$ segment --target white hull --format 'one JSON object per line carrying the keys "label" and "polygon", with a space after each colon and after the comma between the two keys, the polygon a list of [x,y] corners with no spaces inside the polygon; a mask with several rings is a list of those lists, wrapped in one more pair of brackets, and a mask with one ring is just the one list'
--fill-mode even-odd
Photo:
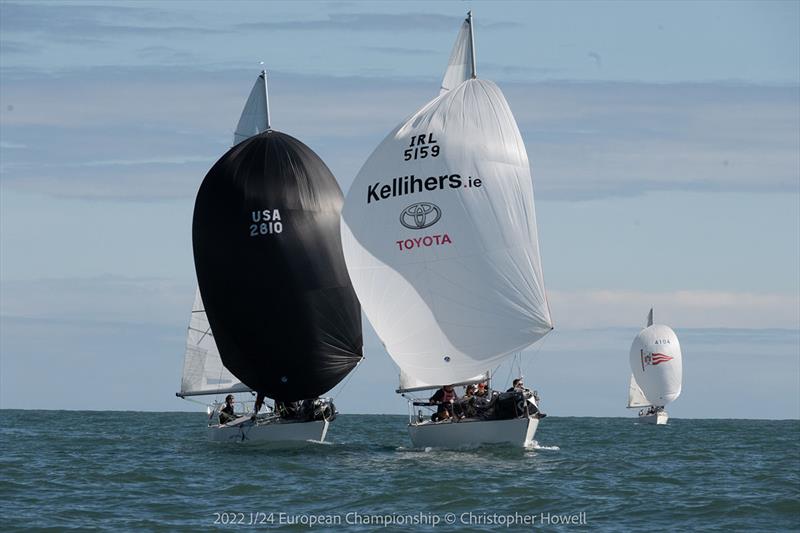
{"label": "white hull", "polygon": [[500,420],[466,420],[458,422],[426,422],[408,424],[409,434],[414,447],[421,448],[433,447],[450,448],[470,447],[485,444],[510,444],[516,446],[523,447],[531,445],[539,422],[539,418],[527,417],[523,418]]}
{"label": "white hull", "polygon": [[643,424],[666,425],[668,420],[668,415],[666,411],[660,411],[654,414],[644,415],[640,415],[638,419],[639,423]]}
{"label": "white hull", "polygon": [[298,445],[311,441],[323,442],[329,426],[329,421],[324,420],[305,422],[291,422],[279,421],[263,424],[256,424],[248,417],[243,417],[224,425],[217,425],[209,426],[207,430],[208,439],[213,442],[233,442],[268,443]]}

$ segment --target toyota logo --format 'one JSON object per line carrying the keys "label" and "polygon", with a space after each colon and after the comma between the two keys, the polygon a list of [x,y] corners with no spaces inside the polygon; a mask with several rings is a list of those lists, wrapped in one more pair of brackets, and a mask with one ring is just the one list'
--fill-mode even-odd
{"label": "toyota logo", "polygon": [[411,205],[403,209],[400,215],[400,221],[403,226],[410,229],[423,229],[434,225],[441,217],[441,210],[437,205],[426,202],[419,202]]}

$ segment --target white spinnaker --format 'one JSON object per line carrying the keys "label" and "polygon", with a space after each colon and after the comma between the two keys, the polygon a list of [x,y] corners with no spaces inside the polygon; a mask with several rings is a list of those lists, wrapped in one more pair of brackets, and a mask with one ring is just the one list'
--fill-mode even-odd
{"label": "white spinnaker", "polygon": [[218,392],[243,392],[251,390],[243,384],[224,367],[217,349],[204,308],[199,290],[197,290],[187,333],[186,348],[180,394],[212,394]]}
{"label": "white spinnaker", "polygon": [[[349,190],[342,214],[342,243],[349,274],[366,315],[396,363],[404,373],[424,383],[443,384],[465,381],[484,372],[508,356],[532,344],[553,329],[542,275],[529,162],[516,122],[500,89],[490,81],[471,78],[425,105],[388,135],[366,162]],[[408,215],[410,209],[419,213],[418,219]]]}
{"label": "white spinnaker", "polygon": [[266,87],[266,75],[263,71],[257,79],[251,91],[243,110],[239,121],[235,131],[233,144],[234,146],[250,137],[266,131],[269,127],[268,107]]}
{"label": "white spinnaker", "polygon": [[673,330],[667,326],[655,324],[644,329],[635,337],[630,352],[630,362],[632,373],[642,392],[652,405],[663,406],[677,398],[681,392],[682,382],[682,356],[679,342]]}
{"label": "white spinnaker", "polygon": [[633,375],[631,375],[630,379],[628,399],[628,408],[633,408],[646,407],[652,405],[641,390]]}
{"label": "white spinnaker", "polygon": [[440,95],[451,90],[472,77],[473,71],[473,50],[470,19],[468,17],[463,23],[457,37],[441,84]]}

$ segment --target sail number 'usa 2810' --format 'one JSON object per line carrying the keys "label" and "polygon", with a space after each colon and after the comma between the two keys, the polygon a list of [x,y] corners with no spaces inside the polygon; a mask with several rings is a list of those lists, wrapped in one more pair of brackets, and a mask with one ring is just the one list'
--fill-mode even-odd
{"label": "sail number 'usa 2810'", "polygon": [[250,231],[250,236],[255,237],[261,235],[277,234],[282,232],[283,227],[280,213],[278,209],[264,209],[263,211],[251,211],[251,219],[253,223],[249,225]]}

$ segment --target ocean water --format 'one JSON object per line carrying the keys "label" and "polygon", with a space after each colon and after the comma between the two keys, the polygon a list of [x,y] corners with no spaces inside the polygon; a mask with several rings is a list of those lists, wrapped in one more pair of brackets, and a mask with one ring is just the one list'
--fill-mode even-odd
{"label": "ocean water", "polygon": [[488,447],[460,451],[412,449],[405,430],[406,416],[340,415],[331,426],[328,443],[281,451],[247,444],[215,444],[206,442],[204,413],[83,412],[3,410],[0,431],[0,530],[75,529],[194,531],[202,528],[354,531],[536,531],[799,531],[800,523],[800,421],[671,419],[667,427],[637,425],[633,418],[545,418],[540,425],[535,449]]}

